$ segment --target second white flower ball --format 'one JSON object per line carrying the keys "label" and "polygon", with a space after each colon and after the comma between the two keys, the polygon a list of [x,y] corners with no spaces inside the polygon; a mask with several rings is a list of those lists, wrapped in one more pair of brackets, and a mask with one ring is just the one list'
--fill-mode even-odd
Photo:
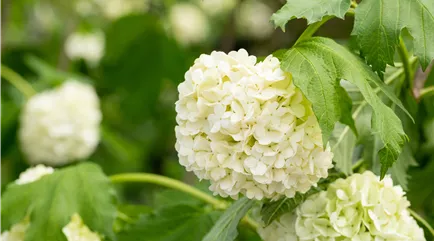
{"label": "second white flower ball", "polygon": [[80,159],[86,158],[92,154],[99,142],[99,127],[102,116],[100,109],[98,97],[94,89],[91,85],[86,84],[75,81],[68,81],[58,88],[40,93],[28,100],[21,114],[19,136],[22,150],[30,163],[35,164],[43,163],[54,166],[61,165]]}
{"label": "second white flower ball", "polygon": [[293,197],[296,192],[306,192],[322,178],[327,177],[328,169],[332,167],[332,152],[323,149],[321,131],[311,108],[311,104],[294,85],[290,75],[281,70],[279,59],[269,56],[262,62],[256,63],[256,57],[250,55],[243,49],[237,52],[233,51],[228,54],[221,52],[213,52],[209,55],[201,55],[185,75],[185,81],[179,85],[179,99],[176,104],[177,120],[176,134],[177,138],[176,147],[181,165],[185,166],[188,171],[192,171],[201,179],[211,180],[210,190],[224,197],[230,196],[236,198],[241,193],[252,199],[272,198],[276,199],[282,196]]}

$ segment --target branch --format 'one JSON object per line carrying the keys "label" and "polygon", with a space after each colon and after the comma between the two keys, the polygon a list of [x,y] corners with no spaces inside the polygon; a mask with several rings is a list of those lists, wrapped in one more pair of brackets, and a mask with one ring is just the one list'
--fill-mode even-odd
{"label": "branch", "polygon": [[[136,182],[151,183],[159,185],[178,190],[191,195],[203,201],[212,205],[216,209],[223,210],[227,208],[228,206],[227,202],[217,199],[195,188],[180,181],[160,175],[148,173],[125,173],[113,175],[109,177],[112,182],[115,183]],[[258,224],[247,216],[242,219],[242,223],[248,225],[254,232],[258,228]]]}
{"label": "branch", "polygon": [[21,76],[17,73],[11,69],[3,65],[1,65],[1,76],[22,93],[27,99],[37,93],[29,83]]}

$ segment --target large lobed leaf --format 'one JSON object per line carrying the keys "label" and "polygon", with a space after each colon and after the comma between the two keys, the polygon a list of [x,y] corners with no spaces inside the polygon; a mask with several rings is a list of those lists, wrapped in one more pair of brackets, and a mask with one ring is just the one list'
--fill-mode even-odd
{"label": "large lobed leaf", "polygon": [[90,163],[84,163],[74,166],[65,168],[57,171],[50,175],[46,176],[35,182],[23,185],[13,184],[9,185],[2,197],[1,210],[1,215],[2,231],[8,229],[13,225],[23,220],[26,215],[30,215],[30,226],[26,232],[25,241],[54,240],[67,240],[62,232],[62,228],[69,223],[72,214],[77,213],[81,216],[85,224],[92,230],[110,239],[114,239],[113,226],[116,214],[114,190],[111,185],[110,181],[104,174],[98,165]]}
{"label": "large lobed leaf", "polygon": [[401,122],[393,110],[386,106],[376,94],[371,84],[378,87],[389,99],[408,114],[400,101],[374,73],[358,58],[351,53],[346,49],[330,39],[316,37],[301,42],[289,50],[285,55],[282,61],[282,70],[292,73],[294,80],[294,84],[301,89],[304,94],[313,105],[313,109],[321,127],[323,136],[324,143],[327,143],[336,122],[351,119],[351,112],[348,112],[342,105],[342,101],[348,101],[348,96],[344,96],[339,80],[344,79],[357,86],[366,101],[373,108],[372,123],[373,133],[379,136],[383,144],[383,146],[378,153],[382,164],[381,173],[382,177],[386,174],[387,170],[397,159],[401,151],[406,138]]}
{"label": "large lobed leaf", "polygon": [[271,20],[274,22],[275,26],[281,27],[283,31],[287,22],[293,19],[298,18],[303,18],[307,19],[308,24],[320,21],[324,16],[328,15],[332,15],[343,19],[345,14],[348,10],[350,8],[351,0],[287,0],[287,2],[282,8],[272,15]]}
{"label": "large lobed leaf", "polygon": [[132,227],[118,234],[118,241],[197,241],[201,241],[203,237],[211,228],[220,214],[220,212],[207,210],[201,207],[183,204],[179,204],[177,205],[171,205],[161,208],[154,213],[142,216]]}
{"label": "large lobed leaf", "polygon": [[254,200],[249,199],[245,197],[243,197],[232,204],[223,214],[218,220],[211,230],[207,234],[203,239],[203,241],[234,241],[238,234],[237,227],[240,221],[246,214],[254,204]]}
{"label": "large lobed leaf", "polygon": [[407,28],[413,38],[414,48],[414,52],[425,69],[434,57],[434,1],[430,0],[363,0],[355,11],[355,23],[352,35],[355,35],[360,48],[368,63],[372,66],[374,70],[380,72],[384,71],[386,64],[393,65],[393,59],[396,47],[399,42],[399,37],[402,29]]}

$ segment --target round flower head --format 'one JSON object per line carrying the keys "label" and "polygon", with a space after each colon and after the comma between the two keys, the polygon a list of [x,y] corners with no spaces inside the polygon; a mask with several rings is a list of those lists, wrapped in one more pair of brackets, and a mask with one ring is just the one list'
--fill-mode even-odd
{"label": "round flower head", "polygon": [[174,36],[176,40],[180,43],[184,45],[192,45],[200,43],[206,40],[208,36],[209,32],[209,25],[208,20],[204,13],[196,6],[192,4],[188,3],[178,3],[173,6],[170,10],[169,19]]}
{"label": "round flower head", "polygon": [[332,167],[332,152],[323,149],[320,129],[309,103],[300,91],[293,85],[290,75],[281,71],[279,59],[269,56],[262,62],[256,64],[256,57],[250,55],[242,49],[237,52],[226,54],[222,52],[213,52],[209,55],[201,55],[185,75],[185,81],[178,86],[179,99],[176,103],[177,119],[178,125],[175,129],[177,138],[176,147],[181,165],[185,166],[188,171],[192,171],[201,179],[211,180],[210,189],[221,196],[237,198],[239,193],[245,194],[248,198],[262,199],[263,197],[276,199],[282,196],[292,197],[298,192],[305,193],[322,178],[327,176],[327,170]]}
{"label": "round flower head", "polygon": [[72,215],[71,220],[62,230],[62,231],[65,235],[68,241],[99,241],[101,240],[98,234],[91,231],[83,222],[83,221],[80,216],[76,213]]}
{"label": "round flower head", "polygon": [[92,86],[75,81],[68,81],[56,89],[43,92],[36,95],[29,99],[24,108],[21,114],[21,123],[19,133],[21,148],[30,163],[35,164],[43,163],[55,166],[65,164],[80,159],[87,158],[95,149],[99,141],[99,125],[101,121],[101,115],[98,96]]}
{"label": "round flower head", "polygon": [[[295,219],[295,230],[297,237],[294,241],[315,241],[319,240],[336,241],[425,241],[423,230],[417,224],[408,211],[409,204],[401,187],[393,185],[391,178],[387,175],[382,181],[369,170],[361,174],[355,174],[345,179],[339,179],[330,185],[327,190],[313,195],[297,208],[296,214],[292,214]],[[294,225],[293,223],[282,218],[276,220],[269,226],[264,229],[269,233],[275,232],[277,236],[286,234],[274,227],[281,225]],[[265,241],[275,240],[266,238]]]}
{"label": "round flower head", "polygon": [[69,59],[74,60],[80,59],[84,59],[89,65],[93,67],[97,65],[104,54],[105,48],[105,38],[103,33],[101,32],[85,33],[81,33],[77,32],[70,35],[67,39],[65,43],[65,52]]}

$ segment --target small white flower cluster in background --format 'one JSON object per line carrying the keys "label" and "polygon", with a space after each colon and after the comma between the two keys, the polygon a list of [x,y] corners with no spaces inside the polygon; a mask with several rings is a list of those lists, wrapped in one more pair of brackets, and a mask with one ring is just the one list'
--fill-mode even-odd
{"label": "small white flower cluster in background", "polygon": [[233,9],[236,5],[237,4],[237,0],[197,0],[200,6],[207,14],[211,16],[215,16],[226,13]]}
{"label": "small white flower cluster in background", "polygon": [[66,82],[61,86],[53,90],[45,91],[36,95],[29,99],[22,111],[20,122],[19,136],[21,148],[27,159],[32,164],[37,164],[42,163],[54,166],[61,165],[77,160],[86,158],[93,153],[99,142],[99,127],[102,116],[99,105],[99,100],[94,88],[90,85],[71,80]]}
{"label": "small white flower cluster in background", "polygon": [[100,236],[96,233],[92,232],[83,222],[82,218],[76,213],[72,215],[71,220],[62,230],[68,241],[101,241]]}
{"label": "small white flower cluster in background", "polygon": [[171,7],[169,14],[169,20],[171,27],[173,33],[176,40],[181,44],[186,46],[198,44],[204,42],[208,38],[210,29],[208,19],[201,9],[194,4],[186,3],[178,3]]}
{"label": "small white flower cluster in background", "polygon": [[105,51],[105,37],[103,32],[99,31],[84,33],[86,32],[75,32],[68,36],[65,43],[65,53],[68,58],[72,60],[77,60],[82,59],[86,61],[91,67],[95,67],[103,56]]}
{"label": "small white flower cluster in background", "polygon": [[236,24],[238,32],[245,37],[260,40],[262,40],[270,36],[274,32],[274,27],[270,20],[271,15],[273,14],[273,10],[266,4],[258,0],[249,0],[242,2],[238,10],[236,17]]}
{"label": "small white flower cluster in background", "polygon": [[282,196],[293,197],[296,192],[305,193],[322,178],[328,177],[328,169],[332,167],[332,152],[323,149],[321,130],[311,108],[311,104],[293,84],[290,74],[282,71],[278,59],[270,55],[262,62],[256,63],[256,57],[250,55],[243,48],[237,52],[233,51],[228,54],[221,52],[213,52],[209,55],[202,54],[185,74],[185,81],[178,86],[179,99],[176,103],[177,118],[176,135],[177,139],[176,143],[180,164],[186,167],[187,171],[192,171],[201,179],[211,180],[210,190],[224,197],[230,196],[235,199],[241,193],[252,199],[272,198],[276,199]]}
{"label": "small white flower cluster in background", "polygon": [[42,177],[46,175],[52,174],[55,170],[51,167],[48,167],[41,164],[40,164],[28,169],[20,174],[19,179],[18,179],[14,182],[20,185],[21,185],[33,182],[38,180]]}
{"label": "small white flower cluster in background", "polygon": [[330,185],[327,190],[313,195],[297,208],[296,214],[290,213],[284,215],[265,228],[259,229],[260,236],[266,241],[284,240],[303,241],[372,241],[425,241],[423,230],[418,225],[408,212],[409,203],[405,197],[405,193],[400,186],[394,186],[391,178],[387,175],[382,181],[369,170],[361,174],[355,174],[345,179],[339,179]]}
{"label": "small white flower cluster in background", "polygon": [[[101,240],[98,234],[92,232],[83,222],[81,218],[78,214],[73,214],[70,221],[62,230],[66,237],[68,241],[99,241]],[[38,180],[44,176],[52,174],[55,170],[53,168],[42,165],[37,165],[37,166],[29,168],[27,170],[20,174],[19,178],[15,181],[18,185],[22,185],[34,182]],[[26,232],[30,225],[30,221],[28,216],[18,223],[13,225],[8,231],[1,233],[0,238],[1,241],[24,241]]]}

